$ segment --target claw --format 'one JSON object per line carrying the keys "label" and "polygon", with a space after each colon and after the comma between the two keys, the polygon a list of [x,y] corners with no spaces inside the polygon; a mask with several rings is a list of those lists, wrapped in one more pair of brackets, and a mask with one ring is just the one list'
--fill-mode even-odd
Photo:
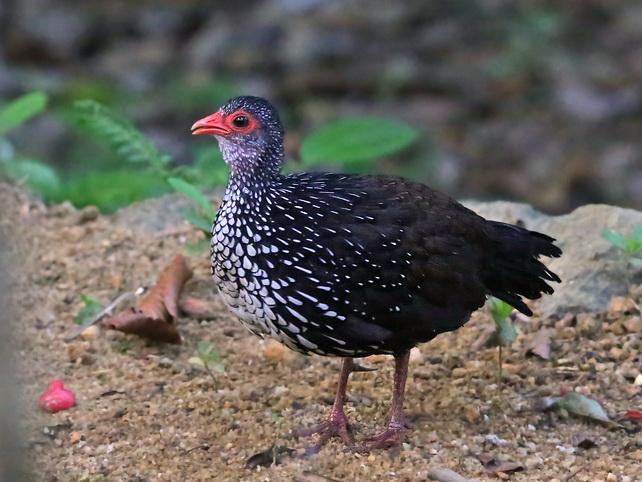
{"label": "claw", "polygon": [[393,427],[389,426],[387,429],[380,433],[369,436],[365,439],[365,443],[350,449],[354,452],[361,453],[368,453],[374,450],[388,450],[399,446],[403,441],[405,433],[405,429],[402,427]]}
{"label": "claw", "polygon": [[354,442],[350,433],[351,425],[343,412],[339,413],[334,413],[325,421],[315,427],[295,430],[290,433],[297,438],[308,437],[317,434],[321,434],[314,447],[318,449],[325,445],[330,439],[336,437],[341,439],[346,445],[350,445]]}

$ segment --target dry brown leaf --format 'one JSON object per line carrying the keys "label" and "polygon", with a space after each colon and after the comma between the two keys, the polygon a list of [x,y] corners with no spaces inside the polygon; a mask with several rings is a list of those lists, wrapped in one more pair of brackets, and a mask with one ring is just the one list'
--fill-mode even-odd
{"label": "dry brown leaf", "polygon": [[574,446],[584,449],[588,449],[596,447],[597,445],[596,441],[592,438],[584,434],[573,434],[571,437],[571,441]]}
{"label": "dry brown leaf", "polygon": [[529,355],[535,355],[545,360],[549,360],[551,352],[552,338],[555,330],[548,328],[544,328],[537,331],[528,344],[526,354]]}
{"label": "dry brown leaf", "polygon": [[512,462],[500,462],[493,456],[489,454],[477,454],[476,456],[477,460],[481,463],[484,468],[489,471],[495,473],[499,473],[510,474],[516,472],[523,471],[524,467],[518,463]]}
{"label": "dry brown leaf", "polygon": [[193,275],[192,271],[187,265],[182,255],[177,255],[169,266],[164,272],[155,286],[137,308],[132,308],[102,323],[104,327],[158,341],[177,344],[181,344],[181,338],[176,326],[176,321],[178,314],[178,298],[185,283]]}

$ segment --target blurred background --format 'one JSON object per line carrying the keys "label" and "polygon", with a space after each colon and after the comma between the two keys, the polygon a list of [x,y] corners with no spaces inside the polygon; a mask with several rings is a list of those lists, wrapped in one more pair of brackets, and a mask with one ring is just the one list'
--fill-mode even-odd
{"label": "blurred background", "polygon": [[[607,203],[642,209],[642,3],[636,0],[609,2],[588,0],[567,2],[494,0],[480,1],[284,0],[213,2],[190,0],[156,2],[44,0],[6,0],[0,4],[0,105],[32,91],[43,91],[50,96],[46,111],[6,135],[0,150],[3,159],[27,159],[49,166],[56,182],[41,189],[53,202],[70,198],[75,205],[96,204],[107,212],[135,200],[172,190],[155,174],[119,157],[94,140],[73,117],[72,106],[79,99],[94,99],[137,126],[177,166],[201,166],[201,179],[212,186],[226,182],[224,168],[216,154],[215,142],[191,138],[189,129],[194,121],[213,112],[229,97],[240,94],[264,95],[280,107],[288,135],[289,170],[303,169],[296,158],[304,136],[333,120],[364,115],[399,120],[418,131],[418,140],[406,149],[356,170],[406,175],[459,198],[504,199],[526,202],[549,213],[563,213],[585,203]],[[328,162],[328,169],[343,170],[352,167]]]}

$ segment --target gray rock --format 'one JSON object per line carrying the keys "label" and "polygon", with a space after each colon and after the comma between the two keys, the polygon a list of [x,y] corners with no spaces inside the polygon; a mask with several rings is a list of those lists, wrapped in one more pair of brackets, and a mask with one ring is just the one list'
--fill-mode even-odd
{"label": "gray rock", "polygon": [[440,482],[466,482],[470,480],[455,472],[449,469],[441,468],[434,468],[427,474],[428,480],[432,480]]}
{"label": "gray rock", "polygon": [[148,199],[141,202],[135,203],[116,212],[113,216],[114,227],[128,229],[134,232],[149,234],[174,231],[187,223],[181,214],[182,210],[193,207],[193,204],[183,196],[178,194],[172,194],[156,198]]}
{"label": "gray rock", "polygon": [[557,272],[563,281],[556,291],[555,295],[544,298],[541,308],[544,315],[562,315],[569,312],[605,311],[612,297],[626,294],[631,283],[642,283],[642,269],[633,272],[621,250],[612,245],[601,237],[602,232],[609,228],[629,236],[636,226],[642,225],[642,212],[617,207],[602,205],[588,205],[579,208],[567,215],[551,218],[546,232],[559,240],[559,245],[566,252],[561,258],[552,261],[549,266],[553,271]]}
{"label": "gray rock", "polygon": [[607,310],[610,299],[615,296],[627,294],[630,283],[642,283],[642,269],[633,271],[622,252],[601,237],[602,232],[609,228],[629,236],[636,226],[642,225],[642,212],[606,205],[587,205],[579,208],[567,215],[551,217],[538,212],[528,205],[504,202],[483,203],[475,202],[464,202],[467,206],[488,219],[514,223],[522,223],[526,228],[543,232],[554,237],[563,251],[563,257],[548,261],[548,266],[562,278],[562,283],[556,286],[554,295],[543,297],[541,308],[543,316],[562,316],[567,313],[576,313]]}

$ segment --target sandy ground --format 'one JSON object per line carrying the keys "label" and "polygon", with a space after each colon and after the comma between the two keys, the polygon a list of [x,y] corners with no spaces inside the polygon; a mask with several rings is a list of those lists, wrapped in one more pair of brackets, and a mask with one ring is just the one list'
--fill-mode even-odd
{"label": "sandy ground", "polygon": [[[23,385],[24,439],[35,480],[85,481],[272,480],[324,481],[425,480],[431,468],[448,468],[474,480],[522,480],[625,481],[642,479],[642,439],[639,425],[624,422],[621,428],[539,408],[542,397],[559,395],[560,390],[577,390],[600,401],[611,417],[642,408],[642,388],[633,382],[640,373],[640,335],[626,328],[637,313],[568,316],[559,321],[534,318],[520,325],[524,332],[510,349],[504,350],[504,379],[500,387],[497,382],[497,348],[470,349],[472,345],[492,322],[486,312],[476,313],[466,327],[421,346],[412,358],[406,406],[413,422],[401,451],[360,454],[345,452],[343,444],[333,441],[316,455],[302,455],[312,441],[287,438],[291,429],[314,424],[328,413],[338,375],[339,360],[298,355],[251,335],[226,312],[210,280],[207,253],[188,258],[196,276],[186,286],[185,294],[210,301],[214,316],[209,321],[178,320],[184,344],[176,346],[157,344],[119,333],[101,332],[93,339],[62,340],[74,328],[73,319],[82,307],[80,295],[93,296],[106,305],[122,292],[153,285],[162,270],[177,253],[190,254],[185,244],[203,237],[185,223],[162,235],[142,235],[114,227],[109,217],[82,214],[66,206],[45,207],[16,189],[1,187],[0,197],[5,209],[3,224],[11,226],[17,240],[12,247],[17,277],[14,295],[19,313],[13,326]],[[393,365],[385,356],[362,361],[378,371],[353,373],[349,386],[348,414],[355,423],[355,440],[382,427],[389,403]],[[78,398],[77,407],[53,415],[37,410],[37,400],[51,379],[62,379]],[[226,371],[213,377],[187,360],[197,354],[197,343],[203,339],[215,345]],[[530,335],[546,325],[555,329],[553,354],[550,361],[524,356]],[[247,458],[276,444],[297,450],[294,456],[282,457],[279,465],[246,469]],[[491,454],[499,461],[517,462],[525,470],[505,476],[485,470],[475,455]],[[597,446],[584,449],[574,445],[587,437]]]}

